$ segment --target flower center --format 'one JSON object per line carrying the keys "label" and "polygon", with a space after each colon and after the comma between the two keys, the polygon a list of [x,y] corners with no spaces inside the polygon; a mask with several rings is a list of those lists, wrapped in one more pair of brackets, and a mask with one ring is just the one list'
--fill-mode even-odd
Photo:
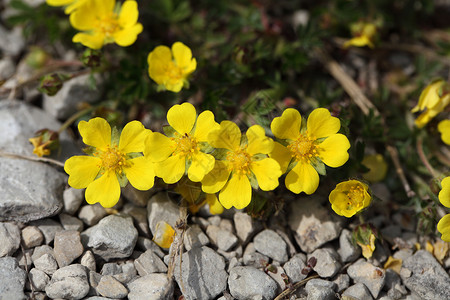
{"label": "flower center", "polygon": [[107,150],[101,153],[97,152],[93,154],[96,156],[100,158],[102,162],[101,163],[101,167],[105,170],[109,170],[113,171],[117,173],[122,173],[123,166],[124,167],[128,165],[126,161],[126,156],[122,152],[118,151],[117,146],[113,146],[115,147],[108,147]]}
{"label": "flower center", "polygon": [[166,70],[166,76],[172,80],[174,81],[178,81],[183,78],[182,69],[177,66],[174,62],[169,63]]}
{"label": "flower center", "polygon": [[355,185],[350,187],[346,194],[347,196],[347,205],[346,209],[349,210],[358,209],[363,206],[364,193],[364,188],[358,185]]}
{"label": "flower center", "polygon": [[250,174],[251,157],[250,156],[245,149],[238,149],[240,150],[229,152],[226,158],[229,163],[229,170],[234,171],[236,174],[241,175],[246,175]]}
{"label": "flower center", "polygon": [[174,153],[174,155],[180,154],[185,157],[188,157],[195,153],[197,153],[200,149],[200,148],[197,141],[195,137],[193,137],[188,134],[186,134],[182,136],[180,134],[176,133],[175,132],[176,137],[171,139],[176,142],[176,147]]}
{"label": "flower center", "polygon": [[110,14],[100,19],[98,19],[98,23],[96,27],[97,27],[100,32],[104,34],[108,38],[112,37],[114,33],[120,29],[118,18],[117,14],[113,13]]}
{"label": "flower center", "polygon": [[317,146],[314,139],[310,137],[306,134],[301,134],[298,138],[286,147],[291,151],[292,158],[293,157],[298,161],[302,161],[306,163],[310,163],[310,161],[318,155]]}

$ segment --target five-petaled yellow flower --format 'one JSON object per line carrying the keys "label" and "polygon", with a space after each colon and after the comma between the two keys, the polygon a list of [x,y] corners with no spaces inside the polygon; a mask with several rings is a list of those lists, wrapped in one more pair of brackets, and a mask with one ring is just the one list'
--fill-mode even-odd
{"label": "five-petaled yellow flower", "polygon": [[150,133],[147,139],[144,151],[144,155],[148,157],[155,162],[155,169],[157,176],[163,178],[165,183],[172,184],[179,181],[186,171],[189,179],[194,182],[200,182],[206,174],[212,170],[214,166],[215,160],[213,156],[204,152],[208,148],[207,139],[208,133],[220,125],[214,121],[214,114],[210,111],[204,111],[197,117],[195,107],[191,104],[186,102],[180,105],[175,105],[168,110],[167,119],[170,126],[166,131],[169,137],[157,132]]}
{"label": "five-petaled yellow flower", "polygon": [[251,202],[252,190],[252,186],[256,188],[258,187],[265,191],[269,191],[275,189],[278,185],[278,179],[282,174],[279,164],[275,160],[268,157],[274,146],[273,140],[265,136],[265,131],[260,125],[252,125],[247,131],[245,137],[243,137],[239,128],[236,124],[230,121],[222,121],[218,129],[212,131],[207,138],[211,146],[222,149],[222,156],[216,162],[213,170],[205,176],[202,182],[202,190],[207,193],[216,193],[220,191],[219,196],[220,203],[227,209],[233,206],[239,209],[245,208]]}
{"label": "five-petaled yellow flower", "polygon": [[175,42],[171,49],[166,46],[158,46],[148,55],[149,73],[150,78],[154,80],[158,84],[160,89],[165,89],[174,92],[179,92],[184,86],[188,87],[189,83],[187,79],[190,74],[195,71],[197,64],[196,59],[192,57],[192,51],[187,46],[180,42]]}
{"label": "five-petaled yellow flower", "polygon": [[441,134],[441,138],[444,143],[448,145],[450,145],[450,119],[448,120],[444,120],[440,122],[439,123],[437,129],[438,127],[438,130]]}
{"label": "five-petaled yellow flower", "polygon": [[89,1],[91,0],[46,0],[46,3],[51,6],[66,6],[65,11],[66,14],[70,14],[74,11],[85,2]]}
{"label": "five-petaled yellow flower", "polygon": [[365,184],[357,180],[347,180],[349,181],[342,182],[336,185],[335,189],[330,193],[329,198],[333,210],[339,215],[349,218],[368,206],[371,201],[371,196],[368,191],[368,186]]}
{"label": "five-petaled yellow flower", "polygon": [[271,124],[271,129],[275,137],[279,139],[280,143],[276,142],[270,157],[274,158],[280,165],[283,173],[292,168],[288,173],[285,179],[285,184],[288,189],[295,193],[305,192],[307,194],[311,194],[315,192],[319,184],[319,176],[317,170],[324,170],[324,164],[333,167],[338,167],[343,165],[349,158],[347,150],[351,147],[347,137],[342,134],[337,133],[340,128],[340,122],[338,118],[332,117],[327,109],[323,108],[317,108],[310,114],[305,127],[302,123],[302,119],[300,114],[296,109],[288,108],[283,112],[282,116],[274,119]]}
{"label": "five-petaled yellow flower", "polygon": [[82,2],[70,16],[70,22],[74,28],[85,32],[77,33],[73,38],[73,42],[79,42],[92,49],[99,49],[104,45],[110,43],[115,43],[122,47],[129,46],[135,42],[138,34],[142,32],[143,28],[142,24],[138,23],[138,9],[137,2],[133,0],[129,0],[125,1],[118,12],[115,11],[116,0],[91,0]]}
{"label": "five-petaled yellow flower", "polygon": [[423,111],[415,121],[416,126],[419,128],[423,127],[432,119],[438,114],[443,111],[448,104],[450,104],[450,88],[447,83],[443,80],[436,80],[427,86],[422,92],[420,96],[418,104],[410,111],[412,112]]}
{"label": "five-petaled yellow flower", "polygon": [[[450,176],[448,176],[443,179],[441,183],[442,189],[439,193],[438,197],[441,204],[448,208],[450,208]],[[450,214],[448,214],[441,218],[442,219],[438,222],[437,227],[438,231],[442,234],[441,239],[446,242],[450,242]]]}
{"label": "five-petaled yellow flower", "polygon": [[91,155],[87,156],[74,156],[68,159],[65,163],[64,169],[69,175],[68,184],[76,189],[87,188],[85,194],[86,200],[90,205],[98,202],[104,207],[112,207],[118,202],[120,195],[120,187],[125,185],[129,181],[134,188],[141,190],[148,190],[154,185],[154,174],[153,163],[141,154],[144,149],[144,140],[151,131],[147,129],[138,121],[129,122],[123,129],[119,140],[117,130],[112,131],[110,126],[104,118],[95,118],[88,121],[81,121],[78,126],[79,131],[84,143],[92,147],[88,149]]}
{"label": "five-petaled yellow flower", "polygon": [[369,46],[370,48],[374,48],[373,40],[375,39],[377,32],[376,24],[363,22],[361,21],[351,25],[351,30],[354,37],[344,43],[344,48],[352,46],[360,47]]}

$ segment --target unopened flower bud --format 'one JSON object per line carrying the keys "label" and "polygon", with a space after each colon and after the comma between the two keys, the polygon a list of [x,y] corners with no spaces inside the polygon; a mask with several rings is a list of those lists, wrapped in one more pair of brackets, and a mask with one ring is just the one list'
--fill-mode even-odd
{"label": "unopened flower bud", "polygon": [[49,55],[41,48],[36,46],[32,47],[30,51],[27,55],[25,59],[26,64],[35,69],[39,69],[43,67],[49,59]]}
{"label": "unopened flower bud", "polygon": [[101,65],[101,61],[102,55],[101,51],[88,48],[88,49],[85,50],[82,55],[81,60],[84,65],[91,68],[96,68],[100,66]]}
{"label": "unopened flower bud", "polygon": [[64,75],[55,73],[44,76],[41,80],[40,85],[38,88],[39,91],[46,94],[50,96],[54,96],[62,87],[64,82],[68,77]]}
{"label": "unopened flower bud", "polygon": [[47,156],[51,154],[51,150],[56,150],[59,146],[59,136],[58,132],[48,129],[41,129],[35,133],[34,137],[28,140],[34,145],[33,153],[40,157]]}

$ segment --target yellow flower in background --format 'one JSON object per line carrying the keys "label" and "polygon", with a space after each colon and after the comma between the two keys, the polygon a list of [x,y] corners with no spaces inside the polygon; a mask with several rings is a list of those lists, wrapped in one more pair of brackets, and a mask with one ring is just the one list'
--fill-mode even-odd
{"label": "yellow flower in background", "polygon": [[172,226],[170,226],[167,222],[163,221],[159,221],[156,225],[155,227],[155,231],[153,236],[153,240],[156,244],[162,248],[167,249],[169,249],[174,239],[175,233],[175,231]]}
{"label": "yellow flower in background", "polygon": [[90,156],[74,156],[68,159],[65,163],[64,169],[69,175],[68,185],[78,189],[86,188],[85,196],[88,203],[93,204],[98,202],[104,207],[112,207],[118,202],[120,195],[120,187],[125,185],[129,181],[133,187],[139,190],[148,190],[154,185],[154,176],[153,163],[145,157],[140,154],[144,149],[144,140],[151,131],[144,128],[144,126],[138,121],[129,122],[123,129],[119,138],[117,130],[111,131],[111,127],[105,119],[101,118],[95,118],[88,121],[81,121],[78,126],[79,131],[84,143],[92,147]]}
{"label": "yellow flower in background", "polygon": [[280,165],[283,173],[292,168],[288,173],[285,180],[285,184],[288,189],[295,193],[305,192],[307,194],[311,194],[315,192],[319,184],[319,179],[318,170],[323,173],[325,169],[324,164],[333,167],[338,167],[343,165],[349,158],[347,151],[350,147],[350,143],[345,135],[336,133],[340,130],[340,122],[338,118],[332,117],[327,109],[323,108],[315,109],[308,117],[306,124],[302,124],[302,119],[300,114],[296,109],[288,108],[283,112],[282,116],[274,119],[271,124],[271,129],[275,137],[282,141],[279,143],[275,141],[274,150],[270,154]]}
{"label": "yellow flower in background", "polygon": [[375,24],[363,22],[363,21],[352,24],[350,29],[354,37],[344,43],[344,48],[347,48],[351,46],[362,47],[367,46],[371,48],[375,48],[373,43],[377,33],[377,29]]}
{"label": "yellow flower in background", "polygon": [[46,156],[50,155],[52,150],[56,150],[60,147],[59,138],[59,133],[55,131],[47,129],[41,129],[35,133],[34,137],[29,139],[29,142],[34,146],[33,153],[39,157]]}
{"label": "yellow flower in background", "polygon": [[383,180],[386,176],[388,168],[388,166],[384,158],[381,154],[373,154],[371,155],[366,155],[362,161],[362,163],[365,167],[369,168],[369,171],[363,174],[363,178],[371,182],[378,182]]}
{"label": "yellow flower in background", "polygon": [[58,7],[61,6],[65,6],[65,12],[66,14],[70,14],[85,2],[89,1],[91,0],[46,0],[46,3],[50,6],[54,6]]}
{"label": "yellow flower in background", "polygon": [[347,180],[349,181],[342,182],[336,185],[335,189],[330,193],[329,198],[333,210],[339,215],[349,218],[368,206],[371,201],[371,196],[368,191],[369,187],[365,184],[357,180]]}
{"label": "yellow flower in background", "polygon": [[92,0],[84,1],[70,16],[70,23],[74,28],[83,32],[76,34],[73,38],[73,42],[79,42],[92,49],[99,49],[104,45],[110,43],[115,43],[123,47],[132,45],[136,40],[138,34],[142,32],[143,28],[142,24],[138,23],[138,9],[137,2],[133,0],[126,0],[123,4],[117,11],[115,10],[116,0]]}
{"label": "yellow flower in background", "polygon": [[222,151],[222,157],[217,160],[213,170],[205,176],[201,182],[203,191],[212,194],[219,192],[219,201],[227,210],[233,206],[239,209],[245,208],[251,202],[252,192],[252,186],[255,188],[259,187],[264,191],[269,191],[275,189],[278,185],[278,179],[282,174],[279,164],[275,160],[268,157],[268,154],[272,151],[274,143],[272,139],[266,137],[264,129],[258,125],[251,126],[247,131],[245,137],[243,137],[239,128],[234,122],[228,121],[222,121],[219,128],[210,132],[208,139],[210,145]]}
{"label": "yellow flower in background", "polygon": [[444,120],[440,122],[439,121],[438,128],[437,126],[439,132],[441,133],[441,138],[444,143],[448,145],[450,145],[450,120]]}
{"label": "yellow flower in background", "polygon": [[189,103],[184,103],[170,108],[167,114],[167,119],[170,126],[166,131],[168,136],[155,132],[149,134],[145,144],[144,155],[148,157],[155,162],[156,176],[163,178],[165,183],[172,184],[179,181],[186,171],[189,179],[194,182],[198,182],[202,180],[205,175],[213,169],[215,161],[213,156],[204,152],[208,148],[207,139],[208,133],[218,127],[218,123],[214,121],[214,114],[210,111],[204,111],[197,117],[195,107]]}
{"label": "yellow flower in background", "polygon": [[[442,189],[439,193],[438,197],[441,204],[448,208],[450,208],[450,176],[448,176],[443,179],[441,183]],[[450,242],[450,214],[447,214],[438,222],[437,227],[438,231],[442,234],[441,238],[443,241]]]}
{"label": "yellow flower in background", "polygon": [[158,46],[148,55],[149,73],[150,78],[158,84],[160,89],[165,89],[174,92],[179,92],[184,86],[188,87],[189,83],[187,79],[190,74],[195,71],[197,64],[196,59],[192,57],[192,50],[179,41],[173,44],[171,49],[166,46]]}
{"label": "yellow flower in background", "polygon": [[419,128],[423,127],[432,119],[438,114],[444,110],[446,106],[450,103],[450,98],[449,87],[447,83],[443,80],[435,80],[424,89],[421,94],[419,100],[418,104],[410,111],[414,113],[419,111],[423,111],[415,121],[416,126]]}

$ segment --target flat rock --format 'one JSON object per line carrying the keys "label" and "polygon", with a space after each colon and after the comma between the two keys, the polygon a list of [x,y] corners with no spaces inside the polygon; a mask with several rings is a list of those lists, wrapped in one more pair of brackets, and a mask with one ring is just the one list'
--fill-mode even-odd
{"label": "flat rock", "polygon": [[135,227],[134,227],[132,218],[128,216],[110,215],[101,220],[98,224],[81,233],[88,238],[87,247],[91,248],[94,254],[98,255],[107,261],[116,258],[124,258],[129,257],[132,253],[138,237],[138,233]]}
{"label": "flat rock", "polygon": [[129,283],[127,286],[129,290],[128,299],[131,300],[168,300],[173,299],[173,295],[174,289],[173,281],[169,281],[166,274],[162,274],[154,273],[136,279]]}
{"label": "flat rock", "polygon": [[24,288],[26,277],[26,272],[20,268],[16,259],[12,257],[4,257],[0,259],[0,298],[5,300],[10,299],[19,300],[26,299],[24,292]]}
{"label": "flat rock", "polygon": [[295,255],[294,255],[290,260],[283,265],[286,274],[289,278],[291,283],[295,283],[300,281],[304,279],[307,275],[302,273],[303,268],[305,268],[306,257],[303,253],[299,253]]}
{"label": "flat rock", "polygon": [[342,221],[335,214],[331,213],[329,208],[322,207],[321,203],[326,201],[318,196],[313,195],[306,197],[300,197],[295,201],[291,202],[291,206],[289,210],[288,223],[290,227],[294,232],[294,236],[302,251],[309,253],[313,251],[322,245],[339,237],[340,232],[342,228]]}
{"label": "flat rock", "polygon": [[400,274],[405,285],[412,291],[416,293],[425,300],[439,300],[450,299],[450,276],[432,255],[427,250],[419,250],[412,256],[404,260]]}
{"label": "flat rock", "polygon": [[277,283],[268,275],[262,271],[253,267],[245,266],[238,266],[231,269],[228,281],[230,292],[233,297],[239,300],[250,299],[262,299],[269,300],[275,298],[277,291]]}
{"label": "flat rock", "polygon": [[144,276],[153,273],[166,273],[167,271],[167,267],[158,255],[154,253],[153,252],[152,250],[148,250],[142,254],[134,261],[134,265],[136,269],[140,276]]}
{"label": "flat rock", "polygon": [[342,265],[339,259],[339,256],[335,250],[331,248],[321,248],[316,250],[308,255],[308,259],[315,257],[317,261],[316,265],[312,269],[317,272],[320,277],[332,277],[337,274],[340,269]]}
{"label": "flat rock", "polygon": [[97,292],[101,294],[103,296],[108,298],[119,299],[124,298],[127,296],[128,292],[127,288],[121,283],[112,276],[110,275],[105,275],[107,276],[102,276],[96,288]]}
{"label": "flat rock", "polygon": [[343,292],[342,296],[353,297],[349,299],[368,300],[372,300],[374,299],[371,294],[371,293],[365,285],[361,283],[356,283],[356,284],[349,287]]}
{"label": "flat rock", "polygon": [[56,234],[58,232],[63,230],[63,228],[60,223],[48,218],[39,220],[33,221],[32,220],[29,224],[33,226],[37,226],[44,236],[44,240],[45,244],[49,244],[53,241]]}
{"label": "flat rock", "polygon": [[224,291],[227,286],[227,279],[228,275],[225,269],[225,262],[224,258],[209,247],[204,246],[200,248],[194,248],[182,255],[181,274],[180,273],[179,259],[176,259],[176,264],[174,274],[179,287],[184,286],[183,294],[186,299],[213,299]]}
{"label": "flat rock", "polygon": [[84,250],[80,237],[80,232],[72,230],[65,230],[57,233],[55,237],[54,244],[54,249],[55,257],[57,261],[60,268],[67,266],[80,256],[81,256]]}
{"label": "flat rock", "polygon": [[347,268],[347,274],[352,278],[355,283],[363,283],[369,290],[372,295],[376,300],[385,283],[386,273],[384,269],[376,267],[362,258],[361,258]]}
{"label": "flat rock", "polygon": [[11,223],[6,223],[0,222],[0,257],[6,256],[6,255],[10,256],[19,248],[21,240],[21,235],[19,227],[15,224]]}
{"label": "flat rock", "polygon": [[87,271],[85,267],[79,264],[73,264],[60,269],[56,271],[52,277],[50,282],[45,289],[46,294],[52,299],[56,298],[71,299],[81,299],[85,297],[88,293],[90,288],[88,278]]}
{"label": "flat rock", "polygon": [[256,250],[261,253],[281,263],[285,262],[289,259],[287,249],[287,243],[283,240],[281,236],[274,231],[269,229],[267,229],[262,231],[255,236],[253,241]]}

